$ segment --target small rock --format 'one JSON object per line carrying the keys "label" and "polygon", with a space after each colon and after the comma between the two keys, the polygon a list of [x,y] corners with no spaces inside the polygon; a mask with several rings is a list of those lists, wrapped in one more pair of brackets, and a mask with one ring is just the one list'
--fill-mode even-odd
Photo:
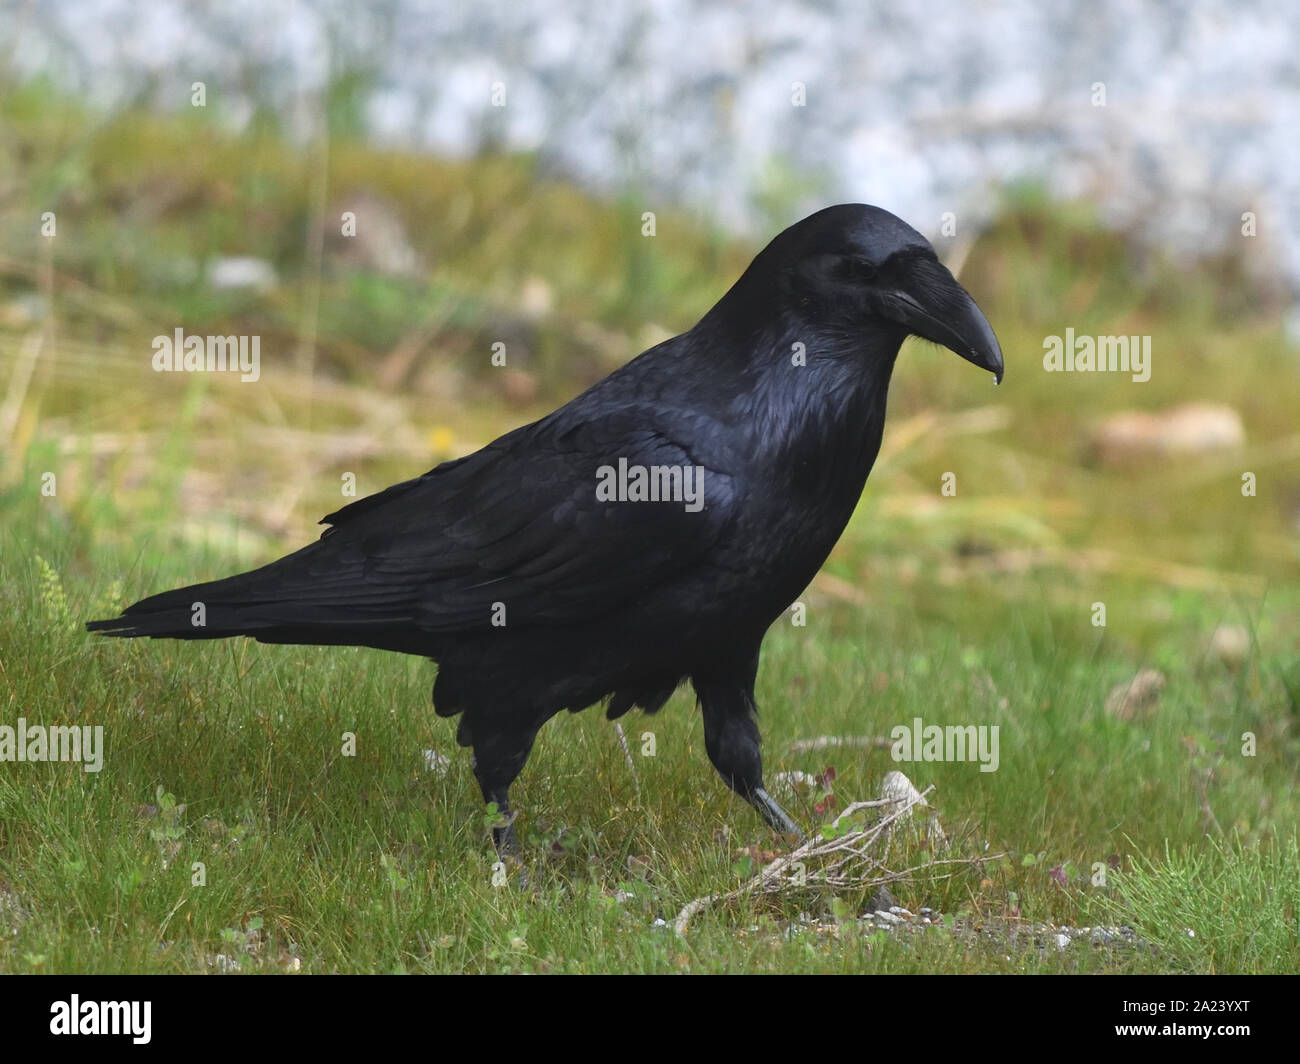
{"label": "small rock", "polygon": [[648,882],[653,876],[653,865],[650,857],[643,855],[629,855],[626,860],[626,866],[629,873],[633,878]]}
{"label": "small rock", "polygon": [[1161,692],[1166,682],[1162,673],[1153,669],[1142,669],[1130,682],[1114,687],[1107,698],[1105,707],[1107,714],[1121,721],[1128,721],[1139,715],[1148,716],[1154,712]]}
{"label": "small rock", "polygon": [[1189,456],[1238,449],[1245,443],[1245,435],[1241,417],[1233,408],[1219,404],[1196,403],[1177,407],[1158,414],[1136,411],[1121,412],[1110,417],[1093,435],[1091,443],[1094,456],[1107,465],[1130,465],[1152,458]]}
{"label": "small rock", "polygon": [[503,394],[508,404],[517,407],[527,406],[537,398],[540,390],[540,382],[535,375],[525,370],[513,368],[506,368],[499,371],[498,378]]}
{"label": "small rock", "polygon": [[806,796],[812,794],[818,787],[816,777],[812,774],[797,770],[777,772],[773,780],[774,789],[778,788],[789,794]]}
{"label": "small rock", "polygon": [[208,266],[208,282],[215,289],[237,289],[242,288],[267,289],[273,288],[277,282],[277,277],[274,267],[264,260],[252,257],[224,257],[213,260]]}
{"label": "small rock", "polygon": [[898,901],[889,890],[887,886],[880,886],[869,901],[868,912],[883,911],[889,911],[898,905]]}
{"label": "small rock", "polygon": [[326,228],[327,249],[331,257],[362,270],[371,271],[395,277],[418,277],[428,268],[409,240],[406,227],[400,213],[393,204],[369,193],[358,193],[338,202],[329,213],[331,219],[341,219],[345,211],[352,212],[354,227],[345,234],[342,224],[333,224]]}
{"label": "small rock", "polygon": [[445,776],[450,766],[450,759],[433,749],[425,749],[423,755],[426,771],[431,772],[439,776]]}
{"label": "small rock", "polygon": [[913,917],[913,915],[907,908],[896,905],[890,907],[888,911],[892,914],[900,917],[909,919]]}
{"label": "small rock", "polygon": [[1071,938],[1067,935],[1063,933],[1057,933],[1054,940],[1056,947],[1060,950],[1066,949],[1071,943]]}
{"label": "small rock", "polygon": [[878,910],[871,915],[875,920],[893,925],[898,924],[902,922],[901,918],[888,911]]}
{"label": "small rock", "polygon": [[914,806],[924,806],[928,804],[910,780],[901,771],[893,770],[886,774],[881,785],[881,798],[897,804],[884,809],[886,816],[896,812],[901,807],[905,810],[898,819],[906,819],[910,817]]}
{"label": "small rock", "polygon": [[554,301],[552,289],[544,279],[534,275],[525,279],[521,289],[518,307],[521,313],[533,320],[545,319],[553,311]]}
{"label": "small rock", "polygon": [[1237,625],[1221,625],[1215,629],[1211,639],[1209,651],[1225,665],[1234,670],[1240,668],[1247,659],[1250,649],[1250,635],[1244,627]]}

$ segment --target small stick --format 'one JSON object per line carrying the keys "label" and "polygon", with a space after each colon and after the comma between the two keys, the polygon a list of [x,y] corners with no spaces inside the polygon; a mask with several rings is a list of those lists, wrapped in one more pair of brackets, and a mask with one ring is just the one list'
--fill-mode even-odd
{"label": "small stick", "polygon": [[634,758],[632,757],[625,734],[620,723],[615,722],[614,728],[621,747],[639,793],[640,789],[640,784],[639,777]]}

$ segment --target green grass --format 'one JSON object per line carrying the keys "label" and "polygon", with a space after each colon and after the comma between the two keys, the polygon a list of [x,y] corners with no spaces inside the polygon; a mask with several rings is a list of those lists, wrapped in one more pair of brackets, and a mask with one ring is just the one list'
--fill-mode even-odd
{"label": "green grass", "polygon": [[[119,114],[96,124],[38,87],[0,94],[6,184],[20,190],[0,204],[0,397],[21,400],[0,464],[0,723],[102,725],[105,767],[0,762],[0,971],[243,971],[1268,972],[1297,970],[1300,587],[1295,582],[1300,443],[1284,381],[1295,371],[1273,308],[1252,298],[1235,265],[1144,261],[1081,206],[1050,207],[1032,189],[1012,191],[1002,218],[974,246],[961,273],[1002,337],[1009,373],[1001,390],[946,352],[911,343],[896,370],[884,450],[853,523],[805,598],[807,626],[778,621],[766,642],[759,684],[767,772],[835,768],[838,805],[875,796],[885,772],[899,766],[931,796],[949,843],[900,842],[899,868],[933,856],[966,859],[893,887],[904,906],[942,911],[956,926],[898,938],[865,929],[863,891],[746,897],[699,912],[684,939],[665,927],[692,898],[733,890],[774,838],[709,767],[697,711],[685,689],[657,717],[625,717],[635,772],[598,709],[552,721],[514,791],[532,884],[494,886],[488,821],[453,724],[431,713],[432,664],[366,650],[100,640],[80,628],[145,594],[265,562],[313,537],[350,471],[364,495],[470,449],[550,408],[666,330],[688,327],[728,284],[752,251],[666,209],[653,242],[640,237],[637,196],[608,205],[536,176],[531,159],[495,158],[460,163],[376,153],[340,138],[327,156],[330,194],[363,190],[392,204],[430,268],[402,282],[308,254],[313,161],[264,130],[233,138],[198,119]],[[1159,409],[1194,398],[1232,404],[1248,426],[1244,450],[1116,470],[1089,462],[1085,441],[1092,426],[1117,409]],[[795,755],[790,743],[818,736],[882,736],[912,720],[1000,727],[999,771],[952,763],[894,764],[886,750],[844,747]],[[261,334],[265,371],[259,385],[149,372],[149,337],[175,328]],[[1042,336],[1064,329],[1154,335],[1156,368],[1149,385],[1042,373]],[[214,298],[189,267],[215,254],[261,254],[283,280],[272,292]],[[1148,948],[1043,948],[1025,928],[1129,923]],[[1124,723],[1104,712],[1107,692],[1149,666],[1168,681],[1154,713]],[[509,394],[486,362],[491,340],[505,334],[538,390]],[[318,264],[321,287],[313,374],[296,361]],[[552,309],[524,322],[515,311],[521,286],[539,277],[552,293]],[[1219,624],[1248,630],[1245,658],[1224,663],[1209,648]],[[60,239],[42,246],[30,219],[58,210]],[[29,385],[16,392],[27,343],[45,336]],[[799,798],[790,812],[810,829],[830,819]],[[425,769],[428,749],[451,757],[445,776]],[[1241,471],[1258,473],[1259,496],[1240,496]],[[939,496],[943,473],[957,473],[957,497]]]}
{"label": "green grass", "polygon": [[1294,973],[1300,952],[1300,930],[1296,927],[1300,906],[1300,856],[1294,838],[1265,852],[1234,839],[1231,843],[1214,842],[1196,852],[1164,853],[1155,858],[1142,858],[1116,879],[1117,894],[1112,903],[1161,954],[1171,970],[1188,972],[1249,972]]}
{"label": "green grass", "polygon": [[[892,763],[886,751],[787,752],[791,740],[819,735],[880,735],[907,721],[999,724],[1002,762],[995,774],[968,764],[899,765],[932,795],[952,842],[944,857],[1010,850],[1012,859],[894,887],[902,903],[987,922],[1131,923],[1159,952],[983,948],[935,931],[914,942],[856,931],[862,897],[818,894],[742,900],[697,916],[685,941],[660,926],[692,898],[739,885],[741,850],[774,845],[750,809],[730,797],[707,764],[696,710],[681,692],[658,717],[627,720],[638,774],[630,772],[611,728],[596,711],[549,724],[516,791],[522,838],[536,860],[532,890],[494,886],[486,819],[465,757],[429,706],[431,664],[364,650],[94,641],[76,623],[106,610],[109,578],[129,568],[101,554],[83,578],[77,550],[56,558],[57,583],[7,537],[2,563],[4,722],[102,724],[106,737],[105,768],[95,775],[70,764],[8,764],[0,778],[0,887],[18,914],[0,945],[0,969],[54,971],[189,971],[210,966],[218,953],[273,971],[299,960],[305,971],[720,971],[1287,971],[1296,965],[1295,748],[1277,661],[1252,657],[1244,677],[1199,659],[1193,617],[1156,652],[1172,674],[1157,716],[1125,725],[1102,712],[1103,694],[1135,664],[1120,644],[1037,606],[1030,580],[1018,605],[991,604],[978,590],[917,596],[914,587],[883,589],[869,611],[813,601],[808,627],[776,626],[759,680],[769,770],[836,768],[840,802],[869,796]],[[1207,844],[1197,784],[1197,759],[1222,752],[1208,796],[1216,818],[1244,841],[1228,852]],[[149,574],[148,587],[163,587],[193,575],[183,557]],[[1254,758],[1239,756],[1238,734],[1269,731]],[[1088,870],[1118,858],[1124,870],[1094,888]],[[445,777],[424,770],[424,749],[452,756]],[[830,925],[786,935],[802,912]],[[656,756],[639,757],[643,732],[655,733]],[[809,826],[824,819],[803,803],[795,815]],[[206,885],[191,886],[195,861],[206,866]],[[356,757],[341,755],[346,732],[356,735]]]}

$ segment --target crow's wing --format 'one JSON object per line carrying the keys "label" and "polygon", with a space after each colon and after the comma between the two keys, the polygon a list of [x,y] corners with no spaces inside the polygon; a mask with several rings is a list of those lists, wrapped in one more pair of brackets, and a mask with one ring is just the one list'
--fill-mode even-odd
{"label": "crow's wing", "polygon": [[[716,429],[697,414],[669,429],[654,425],[645,410],[624,409],[574,423],[552,418],[515,431],[481,451],[351,505],[325,519],[331,526],[319,543],[295,556],[309,565],[306,583],[296,580],[296,601],[333,609],[355,607],[372,620],[407,621],[431,633],[489,627],[498,603],[504,605],[507,626],[574,622],[596,618],[699,564],[735,516],[736,484],[724,470],[707,468],[673,435],[708,439]],[[683,501],[613,502],[597,500],[598,469],[617,466],[625,458],[629,467],[693,467],[702,489],[702,508],[691,513]]]}

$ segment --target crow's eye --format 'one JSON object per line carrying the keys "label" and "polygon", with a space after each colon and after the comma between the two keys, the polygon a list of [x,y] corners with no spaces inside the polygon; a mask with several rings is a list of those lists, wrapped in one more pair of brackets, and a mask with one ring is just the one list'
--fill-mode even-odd
{"label": "crow's eye", "polygon": [[863,284],[875,282],[878,274],[878,266],[862,258],[846,257],[840,260],[836,272],[842,280],[855,284]]}

